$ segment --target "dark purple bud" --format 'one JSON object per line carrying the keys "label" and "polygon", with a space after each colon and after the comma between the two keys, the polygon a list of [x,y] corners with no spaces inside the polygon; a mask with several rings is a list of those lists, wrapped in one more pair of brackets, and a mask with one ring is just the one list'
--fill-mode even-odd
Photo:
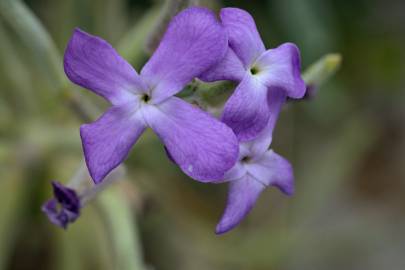
{"label": "dark purple bud", "polygon": [[79,217],[80,213],[80,200],[74,190],[66,187],[59,183],[54,181],[52,183],[54,198],[49,200],[42,205],[42,210],[48,217],[48,218],[52,223],[65,229],[67,228],[68,224],[73,222]]}

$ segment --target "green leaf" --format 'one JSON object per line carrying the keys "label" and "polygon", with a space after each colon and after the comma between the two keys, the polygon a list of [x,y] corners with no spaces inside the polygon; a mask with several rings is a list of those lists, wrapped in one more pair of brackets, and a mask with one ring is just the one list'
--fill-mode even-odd
{"label": "green leaf", "polygon": [[[15,49],[11,39],[2,22],[0,20],[0,60],[0,71],[3,76],[1,77],[2,82],[0,86],[6,88],[2,96],[10,95],[13,96],[13,100],[17,101],[23,105],[15,111],[16,114],[23,113],[31,113],[38,108],[35,103],[36,99],[35,92],[32,87],[32,82],[30,78],[30,73],[28,69],[24,64],[19,54]],[[9,87],[12,89],[7,93],[6,91]]]}
{"label": "green leaf", "polygon": [[142,252],[137,232],[137,227],[135,222],[135,218],[128,200],[126,199],[120,186],[114,185],[100,193],[99,202],[105,215],[105,221],[108,227],[109,234],[111,238],[115,254],[116,269],[125,270],[140,270],[145,269],[142,259]]}
{"label": "green leaf", "polygon": [[27,191],[25,183],[19,178],[17,173],[9,167],[7,171],[4,167],[3,173],[0,174],[0,189],[2,193],[0,208],[0,269],[4,269],[14,249],[18,232],[23,224],[23,220],[22,216],[24,211],[23,207],[26,201],[24,197]]}
{"label": "green leaf", "polygon": [[24,3],[19,0],[0,0],[0,14],[30,50],[38,67],[42,70],[45,76],[54,88],[71,107],[78,117],[86,121],[95,117],[98,113],[98,109],[94,106],[86,101],[80,94],[74,92],[69,89],[68,79],[64,76],[62,59],[51,37],[37,17]]}
{"label": "green leaf", "polygon": [[133,26],[124,36],[117,45],[117,50],[123,58],[124,58],[134,66],[138,68],[142,65],[146,57],[146,41],[150,34],[150,32],[158,17],[161,9],[160,5],[156,5],[147,11],[147,13],[142,17],[138,23]]}
{"label": "green leaf", "polygon": [[19,37],[31,51],[39,69],[43,70],[43,73],[54,86],[60,86],[65,83],[66,79],[63,73],[62,64],[62,60],[54,43],[49,34],[33,12],[20,0],[0,0],[0,14]]}

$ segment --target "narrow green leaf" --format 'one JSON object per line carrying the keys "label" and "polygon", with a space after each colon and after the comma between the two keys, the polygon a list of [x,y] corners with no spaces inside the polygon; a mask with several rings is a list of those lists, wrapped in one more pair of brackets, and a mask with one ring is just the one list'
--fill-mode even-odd
{"label": "narrow green leaf", "polygon": [[145,269],[142,259],[142,251],[137,232],[137,228],[134,215],[127,199],[123,196],[122,191],[119,186],[113,185],[102,193],[99,198],[99,202],[105,215],[106,221],[116,256],[115,260],[116,264],[116,269],[125,270],[140,270]]}
{"label": "narrow green leaf", "polygon": [[38,66],[43,72],[45,76],[55,89],[67,103],[71,106],[73,110],[79,117],[86,121],[90,119],[94,119],[98,111],[93,105],[89,103],[79,94],[72,91],[68,86],[69,85],[65,75],[64,76],[62,59],[51,37],[42,24],[32,11],[20,0],[0,0],[0,14],[31,51]]}
{"label": "narrow green leaf", "polygon": [[113,267],[113,259],[111,253],[111,245],[108,233],[103,223],[102,217],[98,213],[94,207],[89,207],[84,209],[80,218],[65,231],[49,223],[49,229],[54,236],[51,239],[53,240],[56,247],[54,251],[55,255],[53,258],[53,269],[64,270],[78,270],[93,269],[102,270],[119,269]]}
{"label": "narrow green leaf", "polygon": [[[19,107],[16,113],[27,112],[27,111],[31,113],[36,109],[35,98],[30,77],[29,70],[26,68],[21,60],[21,58],[15,49],[9,36],[2,22],[0,20],[0,59],[3,59],[0,62],[0,70],[3,75],[10,85],[11,89],[10,94],[14,95],[14,99],[22,104],[23,111]],[[0,87],[6,87],[3,83]],[[3,91],[2,95],[5,93]]]}
{"label": "narrow green leaf", "polygon": [[162,6],[156,5],[147,11],[147,12],[133,28],[128,31],[126,35],[118,42],[117,49],[120,54],[129,62],[138,69],[146,57],[146,42],[151,30],[155,24],[156,20],[159,16],[160,11]]}
{"label": "narrow green leaf", "polygon": [[0,14],[31,51],[35,59],[38,66],[51,83],[55,86],[61,86],[66,80],[63,73],[61,57],[52,39],[42,24],[29,8],[21,0],[0,0]]}
{"label": "narrow green leaf", "polygon": [[0,219],[0,269],[5,269],[14,247],[18,232],[21,227],[23,208],[24,204],[26,201],[24,197],[26,194],[25,182],[15,176],[18,174],[8,166],[8,170],[4,169],[4,173],[0,174],[0,190],[2,191],[2,195],[0,207],[1,218]]}

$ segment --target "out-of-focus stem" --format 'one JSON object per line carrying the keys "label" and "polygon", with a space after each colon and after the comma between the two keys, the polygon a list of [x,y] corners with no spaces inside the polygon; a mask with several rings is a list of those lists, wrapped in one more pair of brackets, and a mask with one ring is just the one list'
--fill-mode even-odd
{"label": "out-of-focus stem", "polygon": [[[79,195],[81,198],[81,202],[82,206],[86,204],[90,201],[92,200],[100,193],[113,183],[123,178],[125,174],[125,170],[124,166],[119,166],[119,167],[115,169],[100,183],[96,185],[92,184],[88,188],[83,191]],[[87,172],[86,169],[84,170]]]}
{"label": "out-of-focus stem", "polygon": [[142,250],[137,231],[138,231],[135,220],[135,216],[132,211],[130,204],[122,190],[119,186],[114,186],[105,191],[100,197],[99,202],[102,207],[102,210],[105,215],[106,221],[111,237],[112,244],[116,253],[115,256],[115,261],[116,269],[127,270],[145,270],[146,268],[143,262],[142,255]]}

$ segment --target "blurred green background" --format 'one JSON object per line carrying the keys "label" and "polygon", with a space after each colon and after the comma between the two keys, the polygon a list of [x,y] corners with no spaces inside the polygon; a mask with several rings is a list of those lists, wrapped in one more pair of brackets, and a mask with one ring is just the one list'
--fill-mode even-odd
{"label": "blurred green background", "polygon": [[[0,270],[41,269],[71,270],[104,269],[211,270],[334,269],[405,270],[405,124],[405,52],[405,2],[400,0],[345,0],[192,1],[84,0],[0,0]],[[167,159],[161,144],[152,132],[146,133],[132,151],[126,163],[127,173],[124,180],[110,188],[83,210],[81,218],[65,231],[53,226],[40,211],[41,203],[51,196],[50,181],[55,179],[66,183],[81,165],[82,155],[78,128],[81,123],[94,120],[107,105],[102,99],[68,82],[63,73],[62,53],[75,26],[108,40],[138,71],[159,39],[163,24],[180,8],[196,3],[218,9],[223,6],[236,6],[248,10],[255,18],[260,32],[268,49],[290,40],[301,48],[303,69],[328,52],[340,52],[343,57],[342,69],[321,88],[315,98],[308,101],[290,102],[282,112],[274,138],[273,149],[293,162],[296,179],[296,194],[288,199],[274,188],[265,191],[248,217],[239,227],[222,236],[215,236],[214,229],[226,202],[226,185],[204,185],[188,179]]]}

